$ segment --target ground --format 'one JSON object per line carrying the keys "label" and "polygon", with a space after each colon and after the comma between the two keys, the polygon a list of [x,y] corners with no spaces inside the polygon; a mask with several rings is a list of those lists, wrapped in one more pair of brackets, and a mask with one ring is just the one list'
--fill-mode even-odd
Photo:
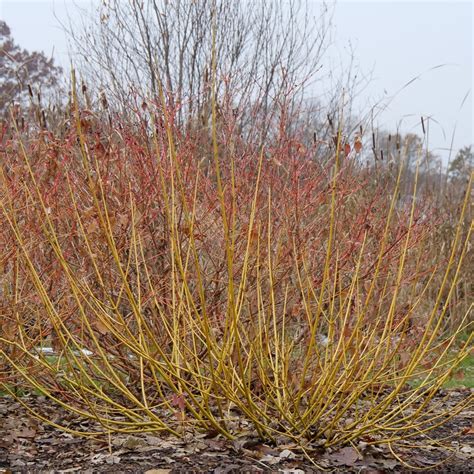
{"label": "ground", "polygon": [[[116,434],[107,439],[81,439],[56,429],[47,424],[27,416],[20,403],[4,395],[0,400],[0,474],[17,472],[32,473],[36,472],[47,473],[71,472],[92,473],[137,473],[160,474],[186,472],[210,472],[218,474],[248,472],[275,472],[299,474],[321,472],[359,472],[363,473],[408,472],[413,471],[391,455],[389,449],[384,445],[367,447],[362,443],[327,452],[317,448],[305,454],[294,445],[269,446],[248,435],[234,441],[189,434],[180,439],[152,434],[129,435],[125,434]],[[474,472],[474,411],[472,404],[460,415],[426,437],[419,437],[414,444],[424,444],[426,448],[398,447],[396,452],[408,464],[426,468],[428,472],[465,473]],[[85,423],[54,407],[43,397],[31,395],[24,398],[30,406],[41,411],[54,421],[69,422],[74,426],[86,427]],[[467,398],[474,399],[474,389],[465,388],[445,391],[448,406]],[[433,439],[444,439],[443,446],[439,446]],[[445,463],[441,466],[436,465],[445,458]]]}

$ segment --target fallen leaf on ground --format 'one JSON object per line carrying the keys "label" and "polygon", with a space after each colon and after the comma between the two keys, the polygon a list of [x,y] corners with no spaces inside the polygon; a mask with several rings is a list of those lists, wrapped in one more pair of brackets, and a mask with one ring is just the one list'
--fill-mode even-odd
{"label": "fallen leaf on ground", "polygon": [[329,455],[328,458],[336,464],[341,465],[352,466],[360,457],[359,453],[355,449],[351,447],[345,447]]}

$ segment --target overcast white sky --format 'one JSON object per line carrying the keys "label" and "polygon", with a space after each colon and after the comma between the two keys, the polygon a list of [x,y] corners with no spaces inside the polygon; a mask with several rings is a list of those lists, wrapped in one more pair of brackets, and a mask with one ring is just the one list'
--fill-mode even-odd
{"label": "overcast white sky", "polygon": [[[356,60],[360,65],[362,72],[372,73],[372,81],[358,100],[358,108],[366,111],[368,107],[395,95],[386,110],[377,117],[376,124],[381,128],[394,131],[398,126],[402,132],[421,133],[420,116],[433,118],[430,127],[430,148],[447,160],[453,132],[455,128],[453,154],[462,146],[473,144],[473,1],[366,1],[346,0],[337,2],[334,19],[334,42],[327,59],[326,68],[339,63],[340,57],[348,61],[347,47],[350,41],[353,46]],[[57,61],[67,69],[69,65],[65,37],[54,15],[64,19],[67,10],[72,11],[73,0],[0,0],[0,17],[7,22],[17,43],[28,50],[42,50],[48,55],[53,54]],[[319,6],[318,0],[308,1],[316,13]],[[417,80],[401,91],[402,86],[418,76]],[[468,98],[461,104],[467,93]],[[75,1],[82,4],[82,0]]]}

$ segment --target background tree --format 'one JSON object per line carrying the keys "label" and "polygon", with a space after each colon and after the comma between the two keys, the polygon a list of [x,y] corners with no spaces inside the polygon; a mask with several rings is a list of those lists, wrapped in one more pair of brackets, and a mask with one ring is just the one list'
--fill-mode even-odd
{"label": "background tree", "polygon": [[455,158],[449,165],[448,169],[448,173],[451,179],[456,180],[469,178],[469,174],[474,171],[474,154],[472,150],[472,146],[471,145],[463,147],[459,150]]}
{"label": "background tree", "polygon": [[[227,110],[232,110],[242,134],[247,138],[265,139],[270,132],[295,123],[294,118],[307,104],[305,94],[310,86],[323,97],[322,88],[313,88],[331,72],[324,68],[323,58],[330,43],[332,9],[323,2],[319,11],[313,12],[304,0],[262,0],[255,2],[232,0],[168,1],[164,0],[130,1],[109,0],[102,2],[99,15],[94,15],[80,25],[71,24],[68,30],[77,67],[87,82],[107,92],[109,103],[128,113],[135,96],[156,96],[159,82],[164,88],[167,98],[173,102],[177,122],[205,127],[209,122],[212,73],[212,38],[215,30],[216,57],[215,82],[218,99]],[[335,104],[335,116],[340,107],[340,90],[334,90],[324,101]],[[326,109],[319,121],[326,121]],[[315,107],[311,104],[312,111],[324,109]]]}
{"label": "background tree", "polygon": [[416,168],[419,167],[418,184],[418,191],[422,193],[433,191],[435,187],[441,186],[443,181],[442,172],[442,163],[440,157],[435,153],[428,149],[422,137],[413,133],[402,134],[398,132],[394,133],[390,133],[386,131],[378,131],[373,133],[373,146],[372,150],[366,152],[366,157],[379,168],[382,170],[392,170],[394,176],[398,173],[399,167],[403,165],[400,190],[402,196],[406,195],[410,196],[413,190]]}
{"label": "background tree", "polygon": [[[53,58],[49,59],[41,52],[30,52],[22,48],[16,44],[11,36],[11,32],[6,22],[0,20],[0,116],[5,115],[8,111],[9,106],[14,103],[18,104],[22,104],[28,101],[28,85],[32,87],[31,91],[37,94],[40,90],[43,96],[48,96],[55,88],[59,83],[62,70],[54,64]],[[40,99],[37,95],[36,100]]]}

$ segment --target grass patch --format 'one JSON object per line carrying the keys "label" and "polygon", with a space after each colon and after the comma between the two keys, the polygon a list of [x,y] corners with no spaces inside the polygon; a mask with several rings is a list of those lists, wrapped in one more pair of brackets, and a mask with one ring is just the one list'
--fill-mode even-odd
{"label": "grass patch", "polygon": [[450,380],[443,384],[443,388],[459,388],[463,387],[468,388],[474,388],[474,356],[471,352],[461,363],[455,372]]}

